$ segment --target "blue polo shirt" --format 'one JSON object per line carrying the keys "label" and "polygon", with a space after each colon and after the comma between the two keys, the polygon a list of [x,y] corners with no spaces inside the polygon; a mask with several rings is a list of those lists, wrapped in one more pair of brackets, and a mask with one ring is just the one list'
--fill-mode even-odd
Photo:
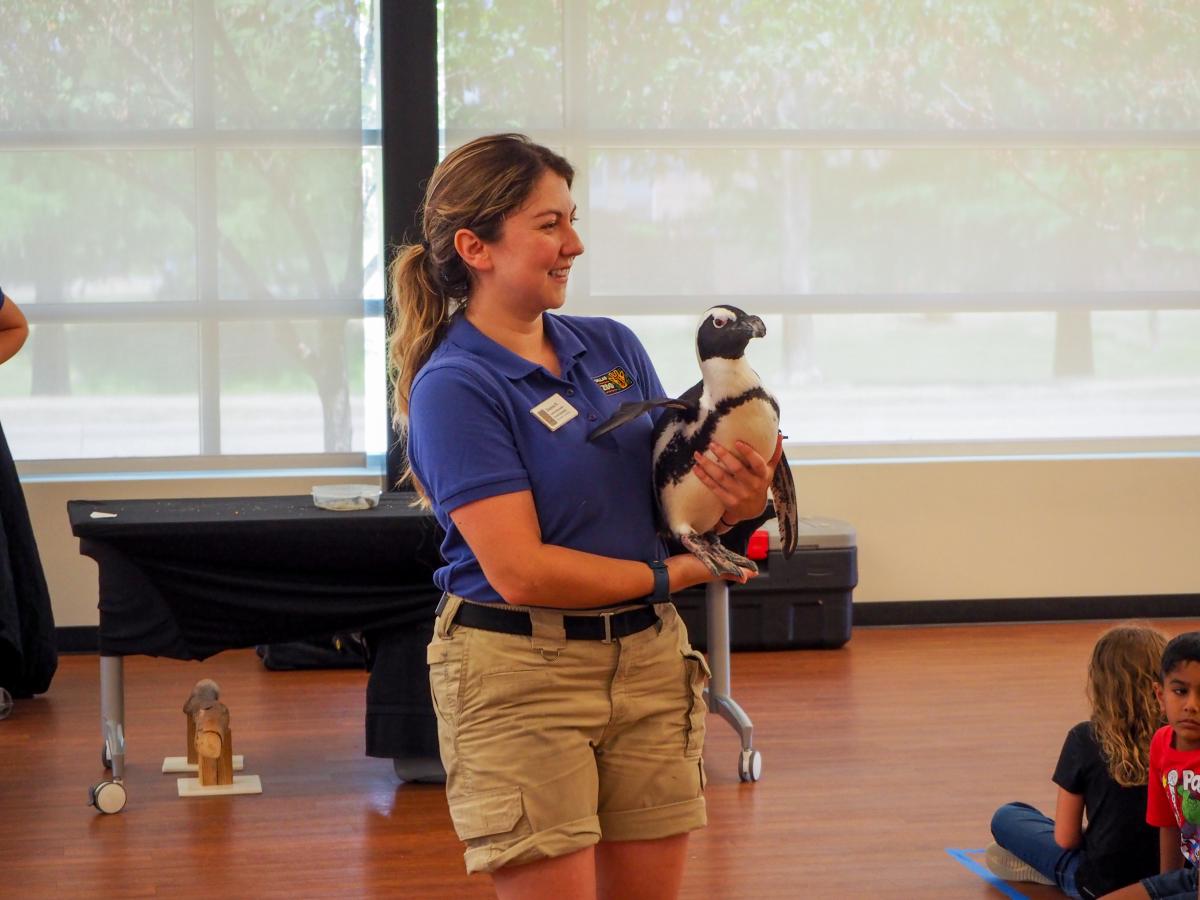
{"label": "blue polo shirt", "polygon": [[[614,558],[640,560],[661,559],[665,548],[657,534],[652,477],[652,418],[646,414],[591,443],[585,436],[624,402],[666,396],[647,354],[631,330],[611,319],[543,314],[544,327],[561,365],[561,377],[515,354],[485,336],[461,315],[452,320],[446,335],[414,379],[410,396],[408,454],[415,474],[431,497],[434,513],[447,534],[440,551],[447,564],[434,573],[438,588],[481,602],[504,602],[485,578],[477,560],[448,515],[471,501],[518,491],[531,490],[544,542]],[[578,414],[554,430],[531,409],[556,396]]]}

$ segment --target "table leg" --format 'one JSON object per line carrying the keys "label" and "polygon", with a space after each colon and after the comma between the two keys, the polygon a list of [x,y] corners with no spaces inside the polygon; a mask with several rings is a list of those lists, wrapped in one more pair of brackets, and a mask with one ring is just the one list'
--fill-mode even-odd
{"label": "table leg", "polygon": [[101,655],[100,661],[101,711],[101,725],[104,761],[111,770],[113,779],[119,781],[123,778],[125,757],[123,657]]}

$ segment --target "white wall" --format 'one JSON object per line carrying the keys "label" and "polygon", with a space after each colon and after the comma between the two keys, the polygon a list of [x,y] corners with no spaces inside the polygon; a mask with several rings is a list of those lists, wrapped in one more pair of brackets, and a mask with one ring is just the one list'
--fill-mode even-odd
{"label": "white wall", "polygon": [[[796,466],[795,473],[802,514],[834,516],[851,522],[858,530],[860,581],[854,603],[901,601],[1200,593],[1200,458],[930,462]],[[305,477],[27,483],[25,489],[59,627],[98,625],[96,564],[78,553],[78,540],[71,535],[66,510],[67,500],[307,494],[313,483],[364,479]]]}

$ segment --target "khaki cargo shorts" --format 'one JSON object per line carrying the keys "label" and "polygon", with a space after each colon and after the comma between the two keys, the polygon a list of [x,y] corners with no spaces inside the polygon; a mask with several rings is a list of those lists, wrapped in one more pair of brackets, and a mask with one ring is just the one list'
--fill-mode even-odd
{"label": "khaki cargo shorts", "polygon": [[534,636],[508,634],[450,624],[463,599],[449,594],[428,649],[431,689],[438,722],[441,757],[447,771],[447,797],[455,829],[464,844],[467,872],[491,872],[503,867],[564,855],[602,841],[657,840],[706,825],[702,752],[705,729],[704,689],[710,675],[704,656],[690,647],[684,626],[671,602],[655,605],[659,623],[609,643],[598,640],[568,640],[562,637],[561,610],[534,610]]}

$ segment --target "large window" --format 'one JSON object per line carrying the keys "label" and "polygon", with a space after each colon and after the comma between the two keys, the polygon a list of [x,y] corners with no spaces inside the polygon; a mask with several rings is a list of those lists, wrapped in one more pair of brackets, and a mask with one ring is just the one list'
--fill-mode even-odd
{"label": "large window", "polygon": [[12,450],[19,459],[61,461],[66,470],[128,466],[167,468],[297,463],[356,465],[384,449],[384,414],[379,69],[375,4],[366,0],[88,0],[84,2],[0,0],[0,286],[22,306],[33,324],[29,345],[0,371],[0,413]]}
{"label": "large window", "polygon": [[569,310],[623,318],[642,336],[669,389],[680,392],[699,376],[690,342],[695,320],[708,305],[729,302],[765,317],[769,336],[749,349],[752,361],[781,399],[794,457],[1200,449],[1200,16],[1191,0],[1084,0],[1060,5],[1037,0],[973,0],[951,4],[847,2],[824,0],[443,0],[441,28],[443,133],[445,149],[492,130],[521,130],[567,154],[580,170],[575,189],[587,253],[573,270]]}

